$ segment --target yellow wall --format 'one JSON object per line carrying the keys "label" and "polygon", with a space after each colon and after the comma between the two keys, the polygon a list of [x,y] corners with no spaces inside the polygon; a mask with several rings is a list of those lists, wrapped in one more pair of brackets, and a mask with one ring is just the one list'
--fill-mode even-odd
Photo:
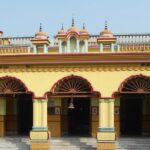
{"label": "yellow wall", "polygon": [[35,93],[35,96],[39,97],[43,96],[45,92],[49,91],[54,84],[56,82],[62,78],[73,74],[76,75],[86,78],[91,84],[93,86],[94,90],[99,91],[102,95],[104,97],[111,97],[112,93],[117,90],[121,83],[122,82],[128,77],[132,75],[137,75],[142,74],[148,76],[150,76],[150,70],[145,71],[140,69],[139,71],[133,67],[133,71],[125,68],[123,71],[123,69],[119,70],[111,70],[111,67],[107,66],[109,67],[104,68],[104,70],[96,70],[92,69],[92,66],[89,70],[85,68],[85,69],[77,69],[72,71],[70,68],[69,72],[67,69],[62,70],[61,68],[54,69],[54,71],[47,71],[46,68],[43,72],[41,71],[37,72],[36,69],[37,68],[31,70],[34,72],[18,71],[10,71],[12,72],[7,71],[6,73],[2,73],[2,71],[0,71],[0,77],[8,75],[11,76],[16,77],[22,80],[26,85],[29,89]]}

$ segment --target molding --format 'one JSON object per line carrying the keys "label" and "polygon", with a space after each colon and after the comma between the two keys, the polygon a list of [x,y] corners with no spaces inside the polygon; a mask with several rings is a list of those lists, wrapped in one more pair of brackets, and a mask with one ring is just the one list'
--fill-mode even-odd
{"label": "molding", "polygon": [[98,128],[98,132],[115,132],[115,129],[113,128]]}
{"label": "molding", "polygon": [[149,60],[150,52],[139,52],[127,53],[119,52],[117,53],[78,53],[60,54],[32,54],[8,55],[0,55],[0,64],[3,65],[10,64],[8,65],[23,64],[74,64],[110,64],[130,63],[150,63],[150,58]]}
{"label": "molding", "polygon": [[96,64],[86,64],[78,65],[80,64],[60,65],[62,64],[56,65],[53,64],[49,65],[44,65],[38,64],[40,65],[6,65],[8,66],[2,65],[0,67],[0,73],[6,73],[11,72],[9,73],[16,72],[103,72],[101,71],[105,72],[109,71],[110,72],[118,71],[116,72],[123,71],[150,71],[150,66],[141,66],[141,64],[107,64],[100,65]]}

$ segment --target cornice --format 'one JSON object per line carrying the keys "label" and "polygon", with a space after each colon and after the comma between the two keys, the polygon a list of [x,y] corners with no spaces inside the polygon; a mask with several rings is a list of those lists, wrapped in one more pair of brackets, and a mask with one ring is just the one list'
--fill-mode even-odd
{"label": "cornice", "polygon": [[17,65],[24,64],[111,64],[130,63],[150,63],[150,52],[142,52],[144,53],[138,52],[140,53],[100,53],[80,54],[39,54],[33,54],[15,55],[0,55],[0,65],[4,65],[6,64],[10,65],[19,64]]}
{"label": "cornice", "polygon": [[150,71],[150,66],[143,65],[139,64],[124,64],[104,65],[95,65],[91,64],[89,65],[87,64],[83,65],[73,64],[71,65],[12,65],[7,65],[7,67],[5,66],[1,66],[0,71],[0,73],[4,73],[21,72],[111,72],[128,71]]}

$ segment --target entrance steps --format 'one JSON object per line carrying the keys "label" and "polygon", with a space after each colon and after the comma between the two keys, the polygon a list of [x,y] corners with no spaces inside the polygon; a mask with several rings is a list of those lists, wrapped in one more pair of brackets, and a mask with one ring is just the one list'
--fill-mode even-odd
{"label": "entrance steps", "polygon": [[62,137],[60,138],[53,138],[50,140],[51,146],[51,150],[96,150],[97,144],[97,142],[95,138],[88,137],[90,138],[82,137],[84,138],[80,137],[79,138],[77,137]]}
{"label": "entrance steps", "polygon": [[116,143],[117,149],[118,150],[150,150],[150,137],[148,138],[149,137],[145,137],[137,138],[139,137],[135,138],[125,138],[127,137],[123,138],[125,137],[117,139]]}
{"label": "entrance steps", "polygon": [[30,145],[30,141],[29,138],[25,137],[20,137],[16,136],[18,137],[13,136],[9,136],[9,137],[0,138],[0,150],[29,150]]}

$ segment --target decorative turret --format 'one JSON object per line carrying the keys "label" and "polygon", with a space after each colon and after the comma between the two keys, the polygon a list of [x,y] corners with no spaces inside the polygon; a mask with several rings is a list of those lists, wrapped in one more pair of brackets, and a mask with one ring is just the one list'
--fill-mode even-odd
{"label": "decorative turret", "polygon": [[71,35],[69,34],[74,34],[75,36],[79,36],[79,31],[77,27],[75,25],[74,18],[72,18],[72,23],[71,27],[67,30],[67,36]]}
{"label": "decorative turret", "polygon": [[89,33],[85,26],[85,24],[83,24],[83,27],[81,31],[80,29],[80,36],[84,37],[88,37],[89,39]]}
{"label": "decorative turret", "polygon": [[103,52],[104,50],[104,46],[106,45],[110,47],[110,51],[113,52],[114,52],[114,45],[116,42],[116,37],[114,37],[112,32],[108,29],[107,24],[107,20],[105,23],[105,27],[103,31],[101,33],[100,31],[100,36],[101,37],[97,38],[97,42],[100,46],[100,52]]}
{"label": "decorative turret", "polygon": [[46,33],[42,31],[42,25],[40,24],[39,32],[35,33],[35,37],[31,40],[33,45],[34,45],[34,53],[48,53],[48,47],[50,43],[48,39],[48,37]]}
{"label": "decorative turret", "polygon": [[88,41],[89,37],[90,37],[88,32],[86,28],[85,29],[85,24],[83,25],[83,29],[81,30],[77,30],[79,29],[75,26],[75,22],[73,17],[72,19],[72,23],[71,26],[67,31],[66,33],[62,24],[62,27],[60,31],[58,31],[57,37],[59,45],[59,53],[73,53],[78,52],[76,53],[84,52],[88,52]]}

